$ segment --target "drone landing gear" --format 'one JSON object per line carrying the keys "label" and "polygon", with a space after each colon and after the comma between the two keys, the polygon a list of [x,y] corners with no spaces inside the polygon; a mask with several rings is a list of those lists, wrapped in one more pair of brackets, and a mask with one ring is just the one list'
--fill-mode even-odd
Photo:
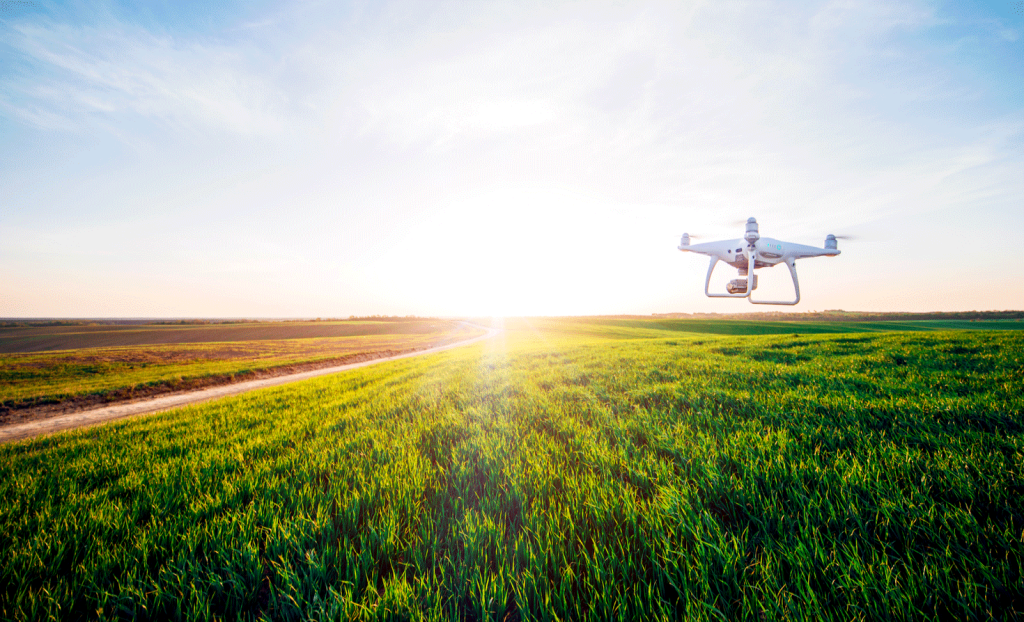
{"label": "drone landing gear", "polygon": [[750,303],[754,304],[777,305],[797,305],[800,300],[800,292],[794,259],[785,259],[785,263],[789,269],[794,287],[795,299],[791,301],[774,301],[756,300],[752,298],[751,294],[756,285],[756,277],[754,273],[756,254],[751,252],[748,255],[748,266],[745,287],[740,279],[732,281],[727,289],[730,293],[710,293],[710,286],[711,277],[719,259],[713,256],[711,259],[706,278],[705,287],[705,294],[709,297],[738,298],[747,298]]}
{"label": "drone landing gear", "polygon": [[[799,303],[800,299],[800,293],[797,274],[795,267],[795,260],[791,259],[786,259],[785,262],[791,275],[794,287],[795,295],[795,299],[791,301],[767,301],[755,300],[751,297],[748,297],[748,301],[753,304],[784,305],[795,305]],[[751,257],[751,268],[752,270],[753,259]]]}

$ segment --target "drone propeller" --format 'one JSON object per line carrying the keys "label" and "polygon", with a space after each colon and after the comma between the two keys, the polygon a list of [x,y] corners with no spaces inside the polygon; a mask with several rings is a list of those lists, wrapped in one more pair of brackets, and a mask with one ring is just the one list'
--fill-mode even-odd
{"label": "drone propeller", "polygon": [[[728,226],[733,227],[741,227],[746,225],[749,221],[749,219],[739,219],[737,220],[733,220],[728,222]],[[839,240],[854,241],[860,239],[860,236],[850,235],[834,235],[835,239]]]}
{"label": "drone propeller", "polygon": [[690,246],[692,239],[700,239],[706,237],[698,234],[692,234],[684,233],[680,236],[680,244],[679,248],[682,249],[686,247]]}

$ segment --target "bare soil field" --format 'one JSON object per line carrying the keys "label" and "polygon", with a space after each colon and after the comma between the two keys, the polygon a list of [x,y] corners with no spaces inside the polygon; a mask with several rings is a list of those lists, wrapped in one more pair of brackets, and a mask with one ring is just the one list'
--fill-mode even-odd
{"label": "bare soil field", "polygon": [[455,326],[455,322],[440,320],[410,320],[381,322],[367,321],[312,322],[262,322],[198,325],[117,325],[31,326],[0,326],[0,353],[18,353],[122,346],[304,339],[375,335],[412,335],[446,331]]}

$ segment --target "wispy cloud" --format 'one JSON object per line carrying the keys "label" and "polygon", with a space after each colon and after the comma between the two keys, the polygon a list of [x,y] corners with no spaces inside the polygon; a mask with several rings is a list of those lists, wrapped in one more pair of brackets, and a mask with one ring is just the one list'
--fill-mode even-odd
{"label": "wispy cloud", "polygon": [[281,128],[278,110],[281,96],[249,65],[253,60],[237,48],[203,42],[180,41],[169,35],[157,36],[138,26],[113,22],[96,25],[71,25],[42,20],[36,23],[17,23],[7,29],[7,44],[20,55],[19,71],[9,73],[1,79],[7,109],[43,129],[107,127],[133,118],[153,121],[179,131],[194,128],[249,134],[273,133]]}

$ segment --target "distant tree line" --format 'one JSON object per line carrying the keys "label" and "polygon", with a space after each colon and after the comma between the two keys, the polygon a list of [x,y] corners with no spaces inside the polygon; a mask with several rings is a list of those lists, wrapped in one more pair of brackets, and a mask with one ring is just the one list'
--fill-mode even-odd
{"label": "distant tree line", "polygon": [[[772,321],[816,321],[845,322],[943,320],[985,321],[990,320],[1024,320],[1024,311],[907,312],[871,312],[849,311],[839,309],[808,312],[764,312],[727,314],[721,313],[673,313],[642,315],[609,315],[588,317],[624,319],[662,318],[669,319],[718,319]],[[359,316],[351,315],[346,318],[248,319],[137,319],[103,318],[69,319],[35,318],[0,318],[0,328],[108,325],[215,325],[263,322],[311,322],[373,321],[386,322],[432,320],[439,318],[410,315],[373,315]]]}
{"label": "distant tree line", "polygon": [[418,316],[414,315],[397,316],[382,315],[360,316],[349,316],[348,320],[379,321],[399,321],[418,320],[437,319],[435,318]]}
{"label": "distant tree line", "polygon": [[973,311],[951,312],[871,312],[849,311],[839,309],[810,312],[766,312],[727,314],[709,313],[698,313],[690,314],[682,313],[652,314],[653,317],[678,319],[731,319],[773,321],[816,321],[843,322],[938,320],[961,320],[974,321],[997,320],[1024,320],[1024,311]]}

